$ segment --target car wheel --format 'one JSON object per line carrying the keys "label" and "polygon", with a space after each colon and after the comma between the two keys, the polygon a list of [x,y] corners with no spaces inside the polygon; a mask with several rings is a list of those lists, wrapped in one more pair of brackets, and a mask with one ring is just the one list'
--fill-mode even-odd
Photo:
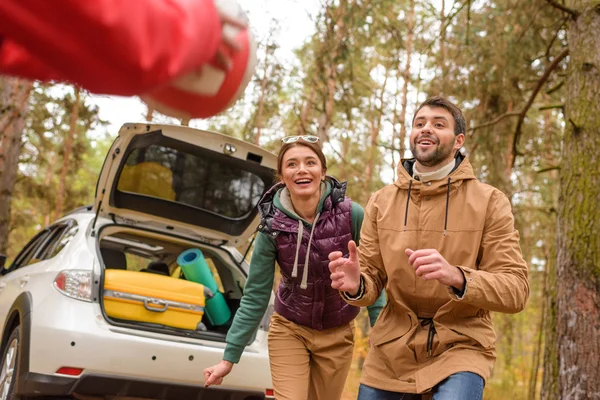
{"label": "car wheel", "polygon": [[0,362],[0,400],[11,400],[14,398],[13,394],[16,378],[17,369],[20,335],[20,330],[18,325],[12,332],[8,340]]}
{"label": "car wheel", "polygon": [[[20,348],[20,329],[18,325],[13,330],[7,341],[5,350],[0,361],[0,400],[33,400],[33,398],[14,395],[14,388],[16,383],[18,367],[18,359]],[[71,396],[70,398],[43,397],[35,397],[35,400],[51,399],[56,400],[72,400]]]}

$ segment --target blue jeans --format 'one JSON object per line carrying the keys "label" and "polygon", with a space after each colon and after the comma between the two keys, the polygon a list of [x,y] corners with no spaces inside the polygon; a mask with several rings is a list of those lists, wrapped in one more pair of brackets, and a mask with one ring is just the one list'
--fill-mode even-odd
{"label": "blue jeans", "polygon": [[[434,387],[432,391],[433,396],[433,400],[481,400],[483,396],[484,380],[477,374],[469,372],[460,372],[452,375],[447,378]],[[361,384],[359,390],[357,400],[419,400],[421,396],[416,394],[393,392],[374,388]]]}

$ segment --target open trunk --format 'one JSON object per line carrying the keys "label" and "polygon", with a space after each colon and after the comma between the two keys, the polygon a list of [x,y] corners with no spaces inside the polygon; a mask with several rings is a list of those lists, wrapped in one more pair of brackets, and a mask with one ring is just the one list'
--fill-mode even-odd
{"label": "open trunk", "polygon": [[[107,155],[98,180],[93,210],[102,221],[98,226],[93,222],[91,235],[98,238],[98,248],[104,269],[100,283],[103,312],[108,321],[113,324],[176,335],[224,341],[232,319],[239,305],[246,277],[234,258],[233,246],[246,246],[259,222],[257,203],[272,184],[276,162],[275,155],[244,141],[214,132],[179,126],[148,124],[124,124]],[[206,296],[205,287],[209,287],[213,296]],[[106,219],[114,222],[106,226]]]}
{"label": "open trunk", "polygon": [[[120,225],[110,225],[100,230],[98,246],[104,267],[100,286],[103,310],[106,318],[111,324],[161,333],[220,341],[224,341],[232,319],[239,306],[246,277],[231,253],[223,248],[199,243],[180,237],[176,237],[146,230],[142,230]],[[191,249],[197,249],[201,251],[205,265],[213,279],[212,284],[193,282],[183,271],[178,262],[178,256]],[[106,276],[115,276],[115,271],[125,271],[129,282],[136,286],[136,293],[122,294],[128,290],[114,290]],[[190,315],[191,306],[176,315],[177,309],[182,307],[181,303],[192,303],[191,299],[203,302],[204,308],[201,313],[196,312],[195,316]],[[216,294],[220,297],[220,307],[212,310],[212,317],[206,312],[210,302],[216,301]],[[197,319],[199,324],[185,327],[177,326],[185,318]],[[212,285],[212,298],[205,298],[201,288]],[[131,307],[130,317],[115,312],[116,306],[120,312],[126,307]],[[180,284],[193,290],[186,295],[175,292],[181,291]],[[199,288],[198,292],[193,291],[195,285]]]}

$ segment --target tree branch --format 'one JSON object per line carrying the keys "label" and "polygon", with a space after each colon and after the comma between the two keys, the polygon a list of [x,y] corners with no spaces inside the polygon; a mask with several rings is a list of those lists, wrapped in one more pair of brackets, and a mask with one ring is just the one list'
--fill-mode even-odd
{"label": "tree branch", "polygon": [[300,114],[295,114],[297,117],[300,124],[302,130],[302,134],[312,134],[312,132],[309,132]]}
{"label": "tree branch", "polygon": [[329,146],[334,153],[339,159],[340,164],[341,164],[345,167],[349,167],[357,176],[361,176],[364,174],[364,170],[359,170],[358,167],[353,164],[349,163],[345,157],[340,153],[340,151],[335,148],[329,139],[328,138],[327,142]]}
{"label": "tree branch", "polygon": [[549,167],[543,168],[536,171],[535,172],[539,174],[540,173],[548,172],[554,170],[559,170],[562,168],[559,166],[551,166]]}
{"label": "tree branch", "polygon": [[540,110],[540,111],[552,109],[564,109],[565,104],[548,104],[550,105],[541,106],[537,109]]}
{"label": "tree branch", "polygon": [[440,32],[440,34],[431,41],[428,46],[425,53],[429,54],[429,52],[432,48],[433,46],[442,35],[442,34],[448,27],[451,23],[454,18],[469,2],[470,5],[470,0],[465,0],[462,4],[454,13],[447,17],[447,21],[445,25],[441,27]]}
{"label": "tree branch", "polygon": [[550,53],[553,45],[556,40],[557,39],[558,39],[560,33],[563,29],[565,25],[571,17],[567,16],[561,21],[561,22],[553,37],[549,43],[547,47],[546,51],[544,54],[547,60],[550,56]]}
{"label": "tree branch", "polygon": [[518,152],[517,147],[521,135],[521,131],[527,112],[533,103],[538,93],[548,79],[551,73],[558,65],[569,53],[569,49],[567,47],[558,55],[548,67],[538,82],[531,95],[527,103],[520,113],[519,118],[513,139],[511,160],[510,167],[514,167],[516,156]]}
{"label": "tree branch", "polygon": [[551,94],[559,89],[564,85],[565,81],[563,80],[554,86],[550,88],[546,91],[546,94],[550,95]]}
{"label": "tree branch", "polygon": [[393,144],[389,144],[381,141],[378,141],[376,145],[379,147],[383,147],[384,149],[399,152],[400,150],[400,149],[395,147]]}
{"label": "tree branch", "polygon": [[471,0],[467,0],[467,15],[466,34],[466,45],[469,46],[470,24],[471,26]]}
{"label": "tree branch", "polygon": [[542,212],[543,213],[549,215],[557,214],[557,210],[553,207],[533,207],[527,206],[525,207],[518,206],[514,207],[514,209],[515,214],[516,214],[520,212],[526,212],[528,213],[532,211]]}
{"label": "tree branch", "polygon": [[546,0],[547,3],[556,8],[571,15],[572,19],[576,19],[579,15],[580,14],[576,11],[571,9],[559,3],[555,0]]}
{"label": "tree branch", "polygon": [[471,132],[475,131],[475,130],[495,125],[505,118],[509,117],[518,116],[522,113],[519,111],[514,111],[512,112],[507,112],[497,117],[491,121],[482,124],[471,128]]}

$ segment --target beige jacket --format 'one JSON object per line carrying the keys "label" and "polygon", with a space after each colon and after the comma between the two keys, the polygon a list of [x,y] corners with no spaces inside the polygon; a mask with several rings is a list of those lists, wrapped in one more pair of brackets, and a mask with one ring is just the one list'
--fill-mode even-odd
{"label": "beige jacket", "polygon": [[[477,180],[468,159],[463,159],[459,166],[445,179],[426,183],[416,181],[401,165],[397,182],[376,192],[368,202],[362,227],[359,254],[364,285],[364,296],[348,303],[365,307],[377,299],[382,289],[386,289],[388,300],[374,327],[370,338],[371,347],[363,368],[362,383],[377,388],[399,392],[424,393],[453,373],[464,371],[477,373],[488,380],[496,359],[494,331],[490,312],[516,313],[524,309],[529,293],[527,266],[522,256],[509,200],[502,192]],[[436,248],[448,262],[462,269],[466,279],[466,289],[461,299],[453,290],[435,281],[426,281],[416,275],[404,252],[406,248],[417,249]]]}

